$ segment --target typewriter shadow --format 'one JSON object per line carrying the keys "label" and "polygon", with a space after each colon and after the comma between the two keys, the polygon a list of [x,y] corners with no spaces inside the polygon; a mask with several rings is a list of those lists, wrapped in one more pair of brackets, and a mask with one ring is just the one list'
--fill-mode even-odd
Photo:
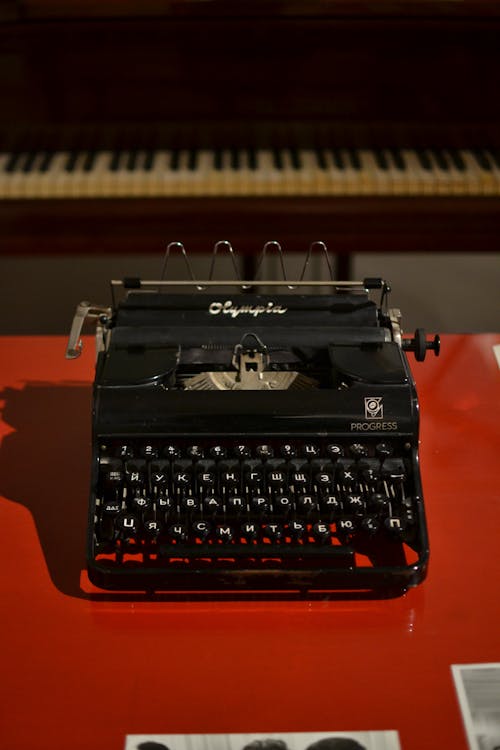
{"label": "typewriter shadow", "polygon": [[80,589],[80,574],[85,565],[85,536],[86,532],[91,438],[90,426],[91,404],[91,387],[87,385],[55,385],[35,382],[27,384],[23,389],[5,389],[0,395],[5,401],[2,420],[15,430],[4,437],[0,450],[0,494],[10,500],[24,505],[33,516],[52,582],[64,594],[81,597],[86,595]]}

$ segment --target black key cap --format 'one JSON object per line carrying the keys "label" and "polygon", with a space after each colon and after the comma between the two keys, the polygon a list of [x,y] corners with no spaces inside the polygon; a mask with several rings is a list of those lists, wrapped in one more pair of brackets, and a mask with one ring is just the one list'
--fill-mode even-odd
{"label": "black key cap", "polygon": [[187,541],[188,537],[188,529],[186,525],[181,523],[177,523],[170,526],[168,530],[168,534],[172,542],[181,543]]}
{"label": "black key cap", "polygon": [[165,461],[154,461],[150,466],[150,475],[151,483],[153,487],[157,487],[158,489],[163,488],[168,484],[169,474],[169,462]]}
{"label": "black key cap", "polygon": [[318,445],[311,443],[307,443],[309,444],[304,444],[301,450],[301,455],[307,458],[312,458],[316,457],[320,455],[320,449]]}
{"label": "black key cap", "polygon": [[337,533],[342,534],[349,534],[355,532],[357,527],[355,519],[351,517],[344,517],[340,518],[336,521]]}
{"label": "black key cap", "polygon": [[191,459],[195,460],[203,458],[204,454],[204,448],[200,445],[189,445],[186,450],[186,455]]}
{"label": "black key cap", "polygon": [[130,501],[130,505],[131,509],[135,512],[139,512],[147,510],[152,507],[152,503],[151,499],[143,494],[134,494]]}
{"label": "black key cap", "polygon": [[404,517],[396,516],[390,516],[384,520],[384,525],[385,529],[389,532],[391,536],[397,539],[402,539],[405,537],[407,524]]}
{"label": "black key cap", "polygon": [[180,501],[180,505],[181,511],[189,513],[196,513],[200,511],[202,506],[201,501],[197,498],[190,495],[187,495],[182,497]]}
{"label": "black key cap", "polygon": [[121,539],[129,539],[137,535],[139,526],[138,520],[136,516],[130,513],[125,513],[125,514],[118,516],[115,522],[115,527]]}
{"label": "black key cap", "polygon": [[192,525],[193,531],[195,536],[203,542],[207,540],[211,533],[212,529],[211,524],[205,521],[199,521]]}
{"label": "black key cap", "polygon": [[241,525],[240,531],[242,538],[249,542],[256,540],[258,536],[259,528],[260,528],[258,524],[254,522],[246,522]]}
{"label": "black key cap", "polygon": [[163,450],[163,455],[167,458],[175,458],[180,456],[181,452],[179,447],[173,444],[168,444]]}
{"label": "black key cap", "polygon": [[332,494],[328,494],[320,498],[319,504],[322,513],[328,513],[330,518],[331,518],[340,513],[343,512],[343,507],[342,503],[337,496]]}
{"label": "black key cap", "polygon": [[155,519],[149,519],[144,522],[144,530],[146,534],[149,538],[154,539],[158,537],[161,533],[162,529],[162,525],[159,520]]}
{"label": "black key cap", "polygon": [[226,502],[227,510],[228,514],[232,514],[237,516],[241,514],[245,509],[246,505],[244,498],[238,495],[229,496]]}
{"label": "black key cap", "polygon": [[115,457],[125,459],[133,458],[134,454],[134,451],[132,446],[128,444],[121,444],[116,448],[115,453]]}
{"label": "black key cap", "polygon": [[378,457],[382,461],[392,456],[393,452],[393,447],[389,443],[385,442],[379,442],[375,447],[375,452]]}
{"label": "black key cap", "polygon": [[255,450],[256,456],[259,458],[266,459],[274,457],[274,450],[272,446],[268,444],[264,444],[262,445],[258,445]]}
{"label": "black key cap", "polygon": [[275,490],[279,489],[283,487],[286,481],[286,473],[283,471],[273,470],[268,473],[267,480],[269,487]]}
{"label": "black key cap", "polygon": [[261,495],[255,495],[250,498],[250,503],[249,503],[251,511],[262,514],[270,513],[271,505],[268,497]]}
{"label": "black key cap", "polygon": [[344,503],[344,507],[347,513],[354,515],[362,515],[365,509],[365,504],[363,500],[361,495],[355,494],[348,494],[345,499]]}
{"label": "black key cap", "polygon": [[275,497],[273,501],[273,508],[274,512],[281,515],[286,514],[292,510],[294,506],[291,497],[288,495],[280,495]]}
{"label": "black key cap", "polygon": [[249,458],[251,455],[251,450],[249,446],[244,444],[240,444],[235,446],[232,450],[232,452],[235,457],[240,459],[245,458]]}
{"label": "black key cap", "polygon": [[312,526],[312,535],[317,541],[321,543],[325,543],[329,541],[332,535],[331,530],[329,524],[320,521],[316,523]]}
{"label": "black key cap", "polygon": [[203,508],[206,513],[214,517],[218,512],[219,514],[223,509],[223,504],[220,498],[212,495],[204,498],[203,503]]}
{"label": "black key cap", "polygon": [[158,450],[155,445],[150,444],[146,444],[141,446],[140,453],[141,457],[148,459],[154,459],[158,457]]}
{"label": "black key cap", "polygon": [[108,501],[103,503],[102,508],[102,516],[108,516],[115,517],[121,512],[122,508],[122,503],[117,501]]}
{"label": "black key cap", "polygon": [[287,524],[286,529],[287,534],[293,539],[297,541],[303,537],[306,532],[307,528],[305,523],[301,521],[294,520]]}
{"label": "black key cap", "polygon": [[301,514],[305,514],[307,516],[314,511],[318,509],[318,504],[317,499],[314,495],[305,494],[303,495],[299,495],[296,500],[296,504],[297,512]]}
{"label": "black key cap", "polygon": [[264,538],[268,539],[272,542],[276,542],[283,538],[284,532],[283,526],[280,524],[274,522],[272,523],[268,523],[263,525],[262,532]]}
{"label": "black key cap", "polygon": [[366,445],[362,443],[354,443],[349,446],[349,452],[354,458],[359,459],[368,456],[368,449]]}
{"label": "black key cap", "polygon": [[223,153],[221,149],[216,149],[214,152],[213,156],[214,162],[214,168],[220,172],[223,168]]}
{"label": "black key cap", "polygon": [[342,446],[335,444],[329,444],[326,448],[327,454],[334,460],[339,458],[343,456],[344,452]]}
{"label": "black key cap", "polygon": [[365,516],[360,523],[360,528],[364,531],[371,535],[376,533],[380,527],[380,523],[379,519],[375,516]]}
{"label": "black key cap", "polygon": [[281,445],[279,451],[281,456],[285,458],[292,458],[297,455],[296,454],[296,447],[293,445],[288,443],[286,444]]}
{"label": "black key cap", "polygon": [[209,448],[209,455],[214,459],[221,459],[227,456],[227,450],[224,446],[218,445],[216,445]]}
{"label": "black key cap", "polygon": [[66,172],[71,172],[75,170],[76,163],[78,159],[79,155],[79,152],[75,151],[74,151],[69,154],[65,167]]}

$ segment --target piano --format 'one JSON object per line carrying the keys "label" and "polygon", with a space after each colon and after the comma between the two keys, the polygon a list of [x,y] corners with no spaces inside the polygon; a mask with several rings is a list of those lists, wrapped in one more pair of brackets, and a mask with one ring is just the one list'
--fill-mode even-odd
{"label": "piano", "polygon": [[269,0],[243,3],[237,0],[174,0],[114,1],[8,0],[0,9],[0,245],[1,252],[159,252],[169,240],[180,239],[195,251],[211,247],[211,241],[228,238],[244,253],[252,254],[269,238],[283,241],[290,250],[302,250],[314,239],[323,239],[342,260],[346,275],[350,253],[374,251],[496,251],[500,245],[500,2],[481,0],[391,0],[376,3],[344,0]]}

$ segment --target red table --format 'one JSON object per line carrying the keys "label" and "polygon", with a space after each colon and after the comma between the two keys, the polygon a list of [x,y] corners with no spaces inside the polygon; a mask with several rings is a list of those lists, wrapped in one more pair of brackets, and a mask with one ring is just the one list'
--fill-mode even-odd
{"label": "red table", "polygon": [[2,669],[0,704],[0,746],[11,749],[123,750],[126,734],[398,729],[403,750],[467,747],[450,668],[450,664],[500,661],[500,596],[498,441],[500,374],[492,347],[500,342],[500,335],[443,336],[442,356],[414,366],[422,413],[422,469],[431,547],[428,581],[402,598],[382,601],[148,601],[139,596],[111,598],[80,584],[84,559],[90,438],[90,385],[93,375],[93,346],[88,339],[81,360],[65,361],[63,337],[0,338],[4,408],[0,454],[1,616]]}

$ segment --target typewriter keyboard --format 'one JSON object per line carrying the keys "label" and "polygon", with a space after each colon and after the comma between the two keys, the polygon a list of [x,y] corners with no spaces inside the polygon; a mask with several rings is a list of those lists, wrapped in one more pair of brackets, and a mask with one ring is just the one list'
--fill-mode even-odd
{"label": "typewriter keyboard", "polygon": [[406,564],[419,544],[420,504],[413,480],[410,446],[399,439],[394,442],[371,438],[365,441],[301,440],[229,440],[183,438],[150,442],[133,439],[114,439],[100,445],[93,525],[95,558],[108,564],[162,567],[171,565],[216,564],[238,567],[323,565],[326,558],[331,566]]}

